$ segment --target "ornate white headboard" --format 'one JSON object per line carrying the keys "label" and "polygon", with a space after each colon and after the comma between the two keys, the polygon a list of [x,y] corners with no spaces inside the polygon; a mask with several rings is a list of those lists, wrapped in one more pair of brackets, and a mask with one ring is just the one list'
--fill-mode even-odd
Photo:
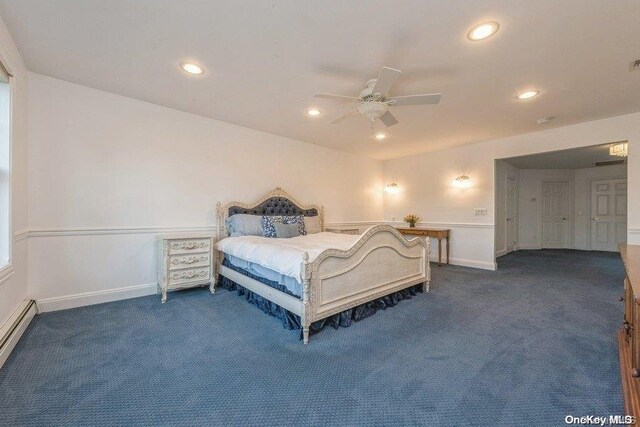
{"label": "ornate white headboard", "polygon": [[290,215],[319,216],[322,229],[324,230],[324,210],[323,206],[302,204],[280,187],[278,187],[263,196],[253,203],[246,203],[236,201],[223,205],[218,201],[216,207],[217,231],[218,240],[227,236],[226,220],[231,216],[235,214],[270,215]]}

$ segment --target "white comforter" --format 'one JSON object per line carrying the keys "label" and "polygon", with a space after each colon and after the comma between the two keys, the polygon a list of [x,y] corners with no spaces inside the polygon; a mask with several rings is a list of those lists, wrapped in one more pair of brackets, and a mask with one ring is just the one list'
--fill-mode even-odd
{"label": "white comforter", "polygon": [[359,240],[360,236],[325,232],[290,238],[269,238],[254,236],[228,237],[219,241],[216,246],[218,250],[228,254],[273,270],[281,274],[299,279],[303,254],[308,253],[310,262],[314,261],[319,254],[328,249],[348,250]]}

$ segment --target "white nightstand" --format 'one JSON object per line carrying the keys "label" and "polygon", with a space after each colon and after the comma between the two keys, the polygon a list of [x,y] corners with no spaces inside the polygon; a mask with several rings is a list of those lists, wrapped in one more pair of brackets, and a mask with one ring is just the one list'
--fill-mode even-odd
{"label": "white nightstand", "polygon": [[325,229],[325,231],[334,233],[343,234],[359,235],[360,233],[361,235],[359,227],[355,227],[333,228],[330,227]]}
{"label": "white nightstand", "polygon": [[213,249],[213,234],[201,233],[181,233],[177,234],[162,234],[157,236],[158,254],[158,286],[162,296],[162,303],[167,300],[167,291],[198,286],[210,285],[210,291],[214,293],[214,270],[212,253]]}

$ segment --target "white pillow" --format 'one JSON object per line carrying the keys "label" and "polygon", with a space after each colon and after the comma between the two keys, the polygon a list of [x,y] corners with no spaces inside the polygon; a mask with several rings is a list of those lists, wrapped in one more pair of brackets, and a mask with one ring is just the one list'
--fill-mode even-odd
{"label": "white pillow", "polygon": [[305,229],[307,234],[311,234],[320,233],[322,230],[320,219],[320,215],[315,215],[317,216],[305,216],[304,219]]}

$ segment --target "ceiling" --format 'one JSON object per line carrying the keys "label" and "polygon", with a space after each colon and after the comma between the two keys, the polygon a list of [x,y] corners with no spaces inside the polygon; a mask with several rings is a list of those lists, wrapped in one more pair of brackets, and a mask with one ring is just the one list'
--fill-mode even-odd
{"label": "ceiling", "polygon": [[[240,2],[199,0],[0,0],[0,11],[31,71],[87,86],[283,136],[377,158],[385,159],[640,111],[640,71],[629,72],[629,62],[640,57],[640,2],[589,0],[505,0],[501,1],[435,0],[324,0],[244,0]],[[368,121],[359,115],[334,126],[327,123],[351,106],[340,102],[313,99],[314,92],[357,95],[367,79],[374,78],[383,64],[404,70],[390,95],[442,92],[441,105],[396,107],[392,110],[401,123],[389,129],[390,138],[381,143],[371,137]],[[469,42],[465,35],[473,25],[490,19],[501,23],[497,35],[480,42]],[[177,65],[188,59],[203,65],[207,73],[201,77],[186,76]],[[514,99],[518,92],[532,87],[542,91],[539,97],[524,102]],[[320,107],[324,114],[312,120],[303,113],[311,105]],[[546,125],[537,125],[536,119],[546,116],[557,117]]]}
{"label": "ceiling", "polygon": [[577,169],[594,167],[594,162],[622,160],[623,158],[609,155],[609,147],[615,144],[610,143],[608,144],[598,145],[551,152],[503,159],[513,166],[519,169]]}

